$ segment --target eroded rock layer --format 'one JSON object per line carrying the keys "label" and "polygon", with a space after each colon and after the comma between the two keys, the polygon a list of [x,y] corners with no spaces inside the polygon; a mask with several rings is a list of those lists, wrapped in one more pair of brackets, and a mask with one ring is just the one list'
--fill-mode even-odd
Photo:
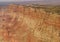
{"label": "eroded rock layer", "polygon": [[51,14],[53,13],[49,14],[47,13],[42,9],[38,9],[30,7],[23,6],[19,5],[10,5],[4,8],[1,8],[0,11],[1,9],[0,14],[0,42],[60,42],[60,15],[56,14],[58,13],[54,14]]}

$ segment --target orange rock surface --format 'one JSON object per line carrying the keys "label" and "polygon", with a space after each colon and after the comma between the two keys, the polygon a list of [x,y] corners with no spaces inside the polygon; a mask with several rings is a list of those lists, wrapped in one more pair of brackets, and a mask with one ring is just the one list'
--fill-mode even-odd
{"label": "orange rock surface", "polygon": [[45,14],[47,13],[43,10],[41,8],[40,10],[38,9],[37,8],[35,12],[35,8],[22,6],[21,5],[17,6],[19,5],[10,5],[8,6],[4,9],[2,8],[0,12],[0,42],[60,42],[60,15],[56,14]]}

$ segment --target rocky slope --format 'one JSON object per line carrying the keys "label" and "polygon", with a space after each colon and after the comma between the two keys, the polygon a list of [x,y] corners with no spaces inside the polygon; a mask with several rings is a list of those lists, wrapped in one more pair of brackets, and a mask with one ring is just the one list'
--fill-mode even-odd
{"label": "rocky slope", "polygon": [[0,10],[0,42],[60,42],[60,15],[56,13],[50,13],[50,14],[45,12],[44,9],[38,8],[38,9],[33,7],[27,6],[17,5],[12,5],[14,4],[10,5],[4,8],[3,6]]}

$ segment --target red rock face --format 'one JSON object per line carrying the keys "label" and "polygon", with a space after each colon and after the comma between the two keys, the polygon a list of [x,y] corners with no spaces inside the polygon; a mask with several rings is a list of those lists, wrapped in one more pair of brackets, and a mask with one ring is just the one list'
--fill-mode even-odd
{"label": "red rock face", "polygon": [[[59,35],[60,31],[59,33],[60,29],[60,15],[54,14],[45,14],[47,13],[42,10],[38,10],[38,8],[35,13],[35,9],[30,7],[28,8],[25,7],[24,9],[24,6],[20,6],[12,5],[10,6],[9,6],[6,8],[7,9],[0,12],[0,42],[60,42],[60,36],[59,38],[60,33]],[[30,11],[27,11],[28,10]]]}

